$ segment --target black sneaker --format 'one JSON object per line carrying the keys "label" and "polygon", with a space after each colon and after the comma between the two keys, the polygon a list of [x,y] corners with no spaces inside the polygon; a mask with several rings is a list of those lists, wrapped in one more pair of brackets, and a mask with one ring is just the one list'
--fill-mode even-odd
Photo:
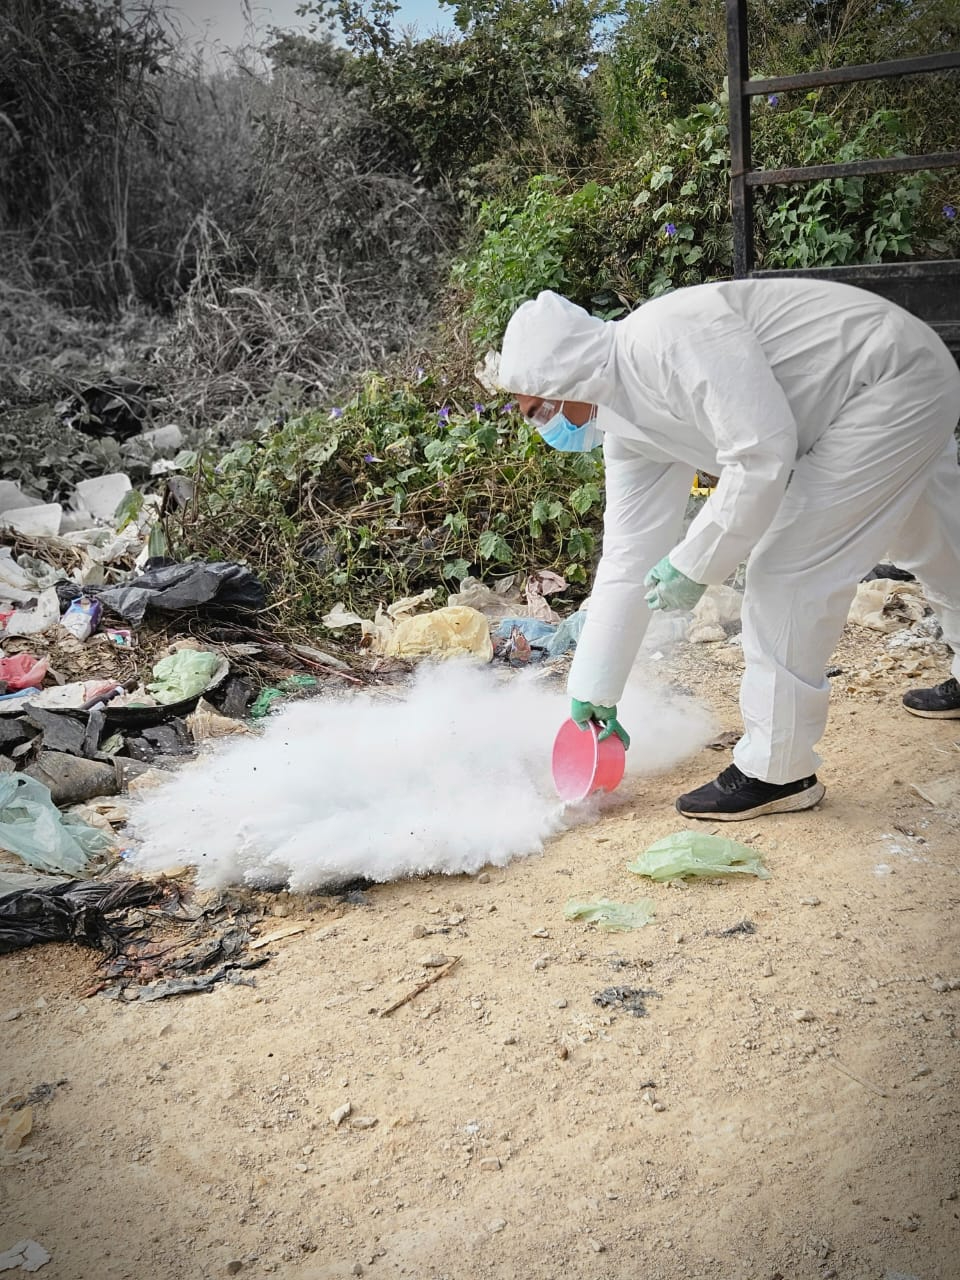
{"label": "black sneaker", "polygon": [[797,811],[813,808],[825,795],[825,787],[814,775],[785,784],[773,784],[748,777],[734,763],[721,772],[715,780],[679,798],[675,806],[682,815],[690,818],[729,821],[745,820],[766,814]]}
{"label": "black sneaker", "polygon": [[906,710],[915,715],[927,718],[960,718],[960,682],[955,678],[951,678],[932,688],[913,689],[906,692],[901,700]]}

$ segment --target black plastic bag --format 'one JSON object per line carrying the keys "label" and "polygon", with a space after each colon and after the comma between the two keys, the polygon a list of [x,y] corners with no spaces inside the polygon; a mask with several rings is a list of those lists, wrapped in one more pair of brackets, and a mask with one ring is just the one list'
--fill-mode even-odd
{"label": "black plastic bag", "polygon": [[181,564],[161,564],[149,567],[139,576],[125,583],[104,589],[90,591],[110,612],[137,625],[141,625],[148,608],[170,612],[215,605],[217,609],[253,612],[263,609],[266,601],[266,591],[258,579],[246,567],[230,562],[189,562]]}
{"label": "black plastic bag", "polygon": [[125,377],[113,377],[81,388],[71,397],[58,406],[58,413],[64,424],[88,435],[101,438],[112,437],[122,442],[140,433],[148,416],[150,403],[157,389]]}
{"label": "black plastic bag", "polygon": [[51,887],[16,890],[0,897],[0,955],[39,943],[72,941],[114,955],[133,930],[122,924],[121,918],[129,909],[145,906],[158,901],[166,891],[163,882],[125,880],[111,883],[71,880]]}

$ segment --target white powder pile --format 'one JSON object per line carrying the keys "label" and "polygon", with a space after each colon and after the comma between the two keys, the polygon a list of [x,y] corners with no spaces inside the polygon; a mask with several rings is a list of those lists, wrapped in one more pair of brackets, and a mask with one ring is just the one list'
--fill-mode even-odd
{"label": "white powder pile", "polygon": [[[503,865],[513,857],[541,851],[546,837],[576,822],[596,819],[596,803],[566,810],[556,797],[550,771],[552,741],[570,706],[560,687],[524,676],[512,678],[465,664],[422,667],[411,687],[390,696],[365,694],[301,701],[270,718],[262,735],[232,739],[177,772],[158,788],[144,793],[132,812],[130,828],[136,842],[130,861],[134,869],[160,870],[177,865],[195,865],[202,888],[242,883],[304,891],[363,877],[379,882],[424,873],[473,873],[488,864]],[[709,713],[692,700],[668,699],[664,693],[632,686],[621,704],[621,719],[632,735],[627,772],[648,774],[665,770],[706,743],[714,729]]]}

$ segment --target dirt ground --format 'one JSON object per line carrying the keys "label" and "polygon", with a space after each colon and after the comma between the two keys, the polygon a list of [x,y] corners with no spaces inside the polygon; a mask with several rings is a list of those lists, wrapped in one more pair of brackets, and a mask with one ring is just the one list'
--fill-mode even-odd
{"label": "dirt ground", "polygon": [[[97,956],[59,945],[15,953],[0,964],[3,1094],[54,1085],[22,1150],[0,1164],[0,1251],[29,1236],[53,1255],[40,1274],[52,1280],[284,1276],[304,1280],[357,1276],[427,1280],[614,1278],[732,1280],[959,1280],[960,1264],[960,812],[928,803],[911,787],[960,770],[960,722],[916,720],[898,708],[902,688],[946,676],[944,657],[918,680],[885,659],[884,637],[859,631],[844,638],[821,774],[829,790],[819,809],[725,828],[764,852],[771,878],[647,886],[624,869],[627,859],[686,823],[672,811],[676,794],[714,775],[730,754],[707,749],[666,776],[625,783],[596,824],[552,839],[544,853],[477,876],[390,884],[306,916],[297,900],[279,899],[263,933],[303,918],[307,931],[277,942],[254,987],[218,985],[212,993],[136,1006],[83,998]],[[736,729],[737,649],[686,645],[659,671],[714,704],[725,729]],[[562,919],[568,897],[655,898],[657,919],[639,932],[607,933]],[[458,967],[388,1017],[376,1013],[434,971],[422,962],[439,954],[462,957]],[[649,991],[644,1018],[596,1005],[594,994],[615,984]],[[338,1126],[329,1117],[348,1103],[352,1111]],[[721,933],[747,919],[756,932]]]}

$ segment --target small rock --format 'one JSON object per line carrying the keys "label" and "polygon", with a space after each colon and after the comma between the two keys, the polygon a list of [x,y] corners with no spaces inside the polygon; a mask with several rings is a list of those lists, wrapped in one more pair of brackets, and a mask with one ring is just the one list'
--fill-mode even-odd
{"label": "small rock", "polygon": [[801,1023],[808,1023],[816,1020],[816,1015],[811,1011],[807,1009],[797,1009],[792,1011],[791,1015],[794,1021]]}
{"label": "small rock", "polygon": [[684,944],[685,940],[685,936],[683,933],[679,933],[674,936],[674,941],[676,945]]}
{"label": "small rock", "polygon": [[489,873],[481,872],[476,878],[477,883],[482,884],[486,884],[490,882],[490,878]]}
{"label": "small rock", "polygon": [[346,1118],[350,1116],[352,1109],[352,1104],[348,1101],[343,1104],[332,1112],[329,1117],[330,1122],[336,1127],[339,1127]]}
{"label": "small rock", "polygon": [[516,1045],[518,1042],[518,1037],[515,1035],[509,1035],[504,1039],[503,1044],[507,1046]]}
{"label": "small rock", "polygon": [[774,976],[774,971],[772,963],[769,959],[765,963],[761,971],[763,977],[770,977]]}
{"label": "small rock", "polygon": [[225,1270],[228,1275],[235,1275],[241,1271],[243,1264],[241,1260],[232,1260],[227,1263]]}
{"label": "small rock", "polygon": [[447,924],[450,926],[457,926],[465,922],[466,917],[462,914],[455,914],[447,917]]}
{"label": "small rock", "polygon": [[641,1094],[641,1100],[648,1105],[653,1105],[656,1101],[655,1093],[652,1090],[648,1089]]}
{"label": "small rock", "polygon": [[589,1238],[589,1243],[592,1249],[596,1253],[604,1253],[606,1250],[606,1246],[601,1242],[593,1238]]}
{"label": "small rock", "polygon": [[305,1145],[302,1149],[302,1153],[304,1156],[308,1156],[312,1154],[314,1149],[312,1145]]}
{"label": "small rock", "polygon": [[356,1262],[351,1269],[351,1274],[354,1276],[362,1276],[364,1272],[363,1271],[363,1267],[360,1262]]}
{"label": "small rock", "polygon": [[537,938],[549,938],[550,936],[549,931],[543,926],[532,932],[532,937]]}
{"label": "small rock", "polygon": [[378,1118],[370,1116],[356,1116],[351,1119],[351,1126],[355,1128],[364,1130],[374,1128],[378,1123]]}
{"label": "small rock", "polygon": [[497,1156],[487,1157],[480,1160],[480,1170],[486,1172],[500,1171],[501,1167],[501,1161]]}
{"label": "small rock", "polygon": [[302,1174],[308,1172],[309,1167],[307,1164],[300,1162],[302,1163],[297,1163],[294,1167],[295,1171]]}
{"label": "small rock", "polygon": [[547,953],[538,957],[533,963],[532,967],[534,971],[541,971],[545,969],[550,962],[551,958]]}
{"label": "small rock", "polygon": [[559,999],[555,1004],[556,1009],[563,1009],[567,1008],[568,1004],[567,999]]}
{"label": "small rock", "polygon": [[0,1019],[0,1021],[7,1022],[11,1022],[17,1019],[21,1016],[21,1011],[18,1007],[5,1012]]}
{"label": "small rock", "polygon": [[802,897],[800,900],[801,905],[815,907],[821,904],[821,900],[815,896],[810,896],[808,897]]}
{"label": "small rock", "polygon": [[506,1220],[499,1218],[491,1219],[487,1224],[487,1229],[492,1233],[498,1233],[503,1231],[507,1224]]}
{"label": "small rock", "polygon": [[423,957],[420,962],[421,966],[425,968],[440,968],[444,966],[449,962],[449,958],[440,952]]}
{"label": "small rock", "polygon": [[654,1102],[652,1108],[654,1112],[661,1113],[667,1109],[665,1104],[658,1101]]}
{"label": "small rock", "polygon": [[931,1068],[926,1065],[921,1065],[916,1071],[913,1076],[912,1079],[916,1080],[931,1075]]}
{"label": "small rock", "polygon": [[426,927],[421,924],[414,925],[412,932],[412,936],[416,939],[421,939],[429,935]]}
{"label": "small rock", "polygon": [[557,1046],[557,1057],[561,1060],[567,1060],[569,1056],[569,1049],[564,1045]]}

